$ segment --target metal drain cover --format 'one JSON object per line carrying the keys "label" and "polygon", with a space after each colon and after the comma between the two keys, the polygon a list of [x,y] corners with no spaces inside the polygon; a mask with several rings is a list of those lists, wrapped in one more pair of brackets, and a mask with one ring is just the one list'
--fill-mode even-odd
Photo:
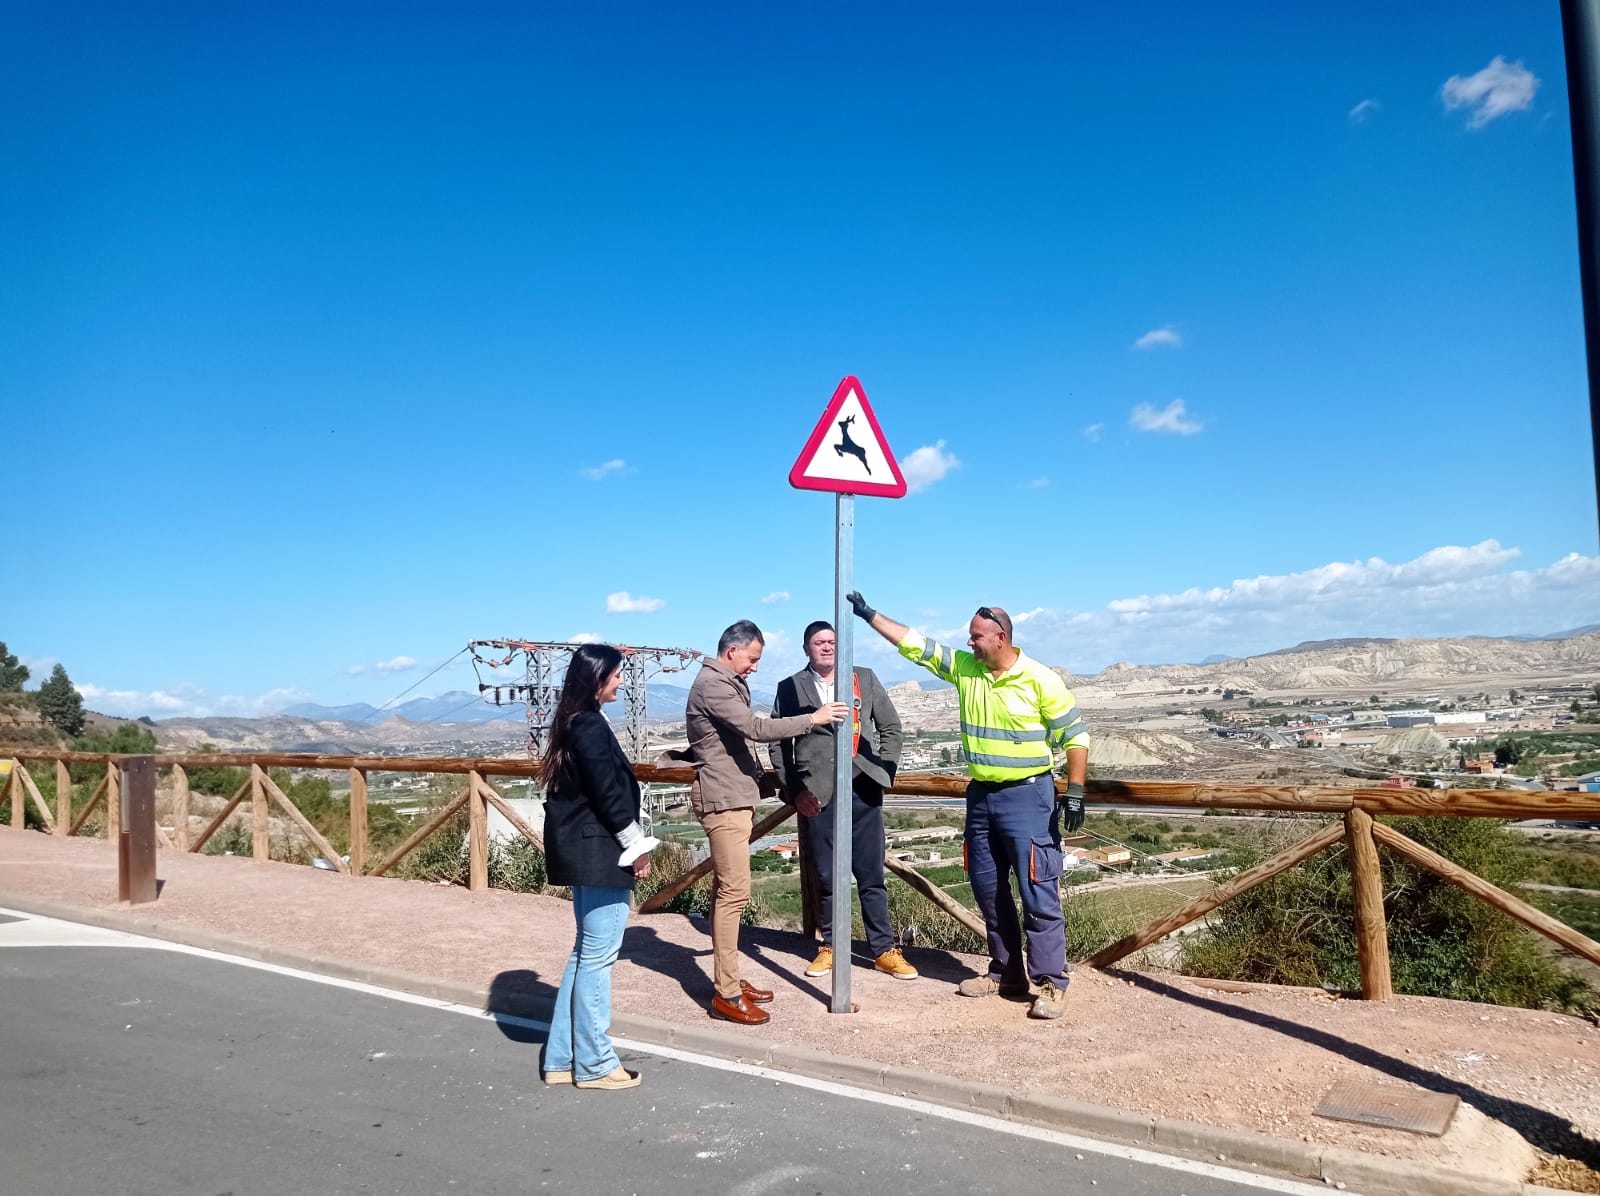
{"label": "metal drain cover", "polygon": [[1381,1085],[1366,1081],[1347,1079],[1337,1082],[1325,1095],[1314,1113],[1326,1118],[1434,1136],[1443,1136],[1461,1102],[1457,1096]]}

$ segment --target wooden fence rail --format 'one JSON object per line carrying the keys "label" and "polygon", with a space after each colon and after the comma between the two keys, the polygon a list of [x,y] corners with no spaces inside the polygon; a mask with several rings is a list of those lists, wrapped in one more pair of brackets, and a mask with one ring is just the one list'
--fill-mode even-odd
{"label": "wooden fence rail", "polygon": [[[198,853],[248,798],[253,858],[269,858],[269,807],[275,803],[333,868],[353,876],[386,874],[434,832],[465,810],[467,817],[468,888],[480,890],[488,886],[487,809],[493,806],[519,834],[542,851],[542,839],[492,786],[487,777],[537,777],[540,762],[525,757],[496,759],[316,755],[281,753],[167,753],[154,756],[156,767],[173,769],[175,833],[161,844],[174,850]],[[1392,997],[1379,845],[1467,891],[1575,954],[1600,965],[1600,944],[1373,819],[1378,816],[1429,816],[1600,821],[1600,794],[1512,790],[1410,789],[1140,782],[1094,779],[1086,787],[1088,801],[1102,805],[1199,810],[1242,810],[1339,817],[1297,844],[1088,958],[1094,966],[1108,966],[1208,913],[1227,901],[1342,840],[1352,867],[1355,930],[1365,999],[1383,1001]],[[11,826],[24,827],[26,802],[31,802],[48,833],[75,835],[104,801],[106,835],[115,838],[120,809],[117,756],[99,753],[22,751],[0,791],[0,805],[9,801]],[[368,867],[368,779],[373,772],[452,774],[465,777],[463,789],[383,859]],[[312,771],[348,770],[350,783],[348,863],[266,773],[273,767]],[[250,774],[199,834],[190,836],[188,768],[246,767]],[[893,796],[960,800],[967,789],[965,777],[906,775],[886,792]],[[982,921],[913,869],[890,857],[886,867],[980,936]],[[83,808],[72,817],[70,764],[99,765],[107,770]],[[640,910],[654,913],[711,871],[708,859],[653,894]],[[634,769],[641,782],[688,784],[694,778],[691,767],[639,764]],[[57,805],[51,812],[27,768],[28,762],[55,764]],[[751,841],[773,832],[795,813],[787,803],[758,820]]]}

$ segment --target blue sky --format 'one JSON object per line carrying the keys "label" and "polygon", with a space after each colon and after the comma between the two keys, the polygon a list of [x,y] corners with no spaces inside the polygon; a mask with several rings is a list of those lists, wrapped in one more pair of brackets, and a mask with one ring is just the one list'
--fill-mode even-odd
{"label": "blue sky", "polygon": [[[877,607],[934,632],[959,627],[980,602],[1028,614],[1017,640],[1041,659],[1077,670],[1263,651],[1322,636],[1543,633],[1597,620],[1600,588],[1561,38],[1555,5],[1158,6],[1075,13],[1066,6],[610,6],[278,5],[274,6],[19,4],[0,12],[0,364],[8,512],[0,638],[38,667],[60,659],[95,707],[124,714],[253,713],[301,700],[383,702],[475,637],[573,638],[709,649],[730,620],[752,616],[770,630],[768,682],[797,664],[800,627],[832,606],[832,499],[789,489],[786,473],[842,374],[857,374],[916,489],[905,500],[858,500],[856,578]],[[471,681],[460,660],[418,692]]]}

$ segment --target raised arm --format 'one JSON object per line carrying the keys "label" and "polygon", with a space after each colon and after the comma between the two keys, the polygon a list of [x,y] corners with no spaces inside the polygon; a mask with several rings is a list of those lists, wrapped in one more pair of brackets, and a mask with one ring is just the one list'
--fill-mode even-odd
{"label": "raised arm", "polygon": [[859,591],[851,591],[846,597],[851,604],[855,614],[866,622],[889,642],[898,647],[910,629],[905,625],[897,622],[870,607]]}
{"label": "raised arm", "polygon": [[954,681],[959,657],[968,655],[927,639],[919,632],[886,616],[870,607],[858,591],[853,591],[847,596],[856,615],[869,623],[871,627],[896,647],[904,658],[927,669],[944,681]]}

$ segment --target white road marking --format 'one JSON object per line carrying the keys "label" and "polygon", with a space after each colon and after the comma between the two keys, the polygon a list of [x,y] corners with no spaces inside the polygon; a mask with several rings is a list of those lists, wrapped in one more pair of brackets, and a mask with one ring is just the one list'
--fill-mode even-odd
{"label": "white road marking", "polygon": [[[716,1070],[745,1075],[951,1121],[994,1132],[1131,1162],[1210,1178],[1292,1196],[1309,1196],[1328,1192],[1326,1184],[1268,1176],[996,1118],[989,1115],[792,1073],[613,1036],[616,1047]],[[196,947],[0,908],[0,914],[18,917],[22,922],[0,924],[0,946],[106,946],[167,950],[470,1017],[537,1030],[548,1030],[549,1023],[469,1006]],[[31,935],[18,928],[37,924]]]}

